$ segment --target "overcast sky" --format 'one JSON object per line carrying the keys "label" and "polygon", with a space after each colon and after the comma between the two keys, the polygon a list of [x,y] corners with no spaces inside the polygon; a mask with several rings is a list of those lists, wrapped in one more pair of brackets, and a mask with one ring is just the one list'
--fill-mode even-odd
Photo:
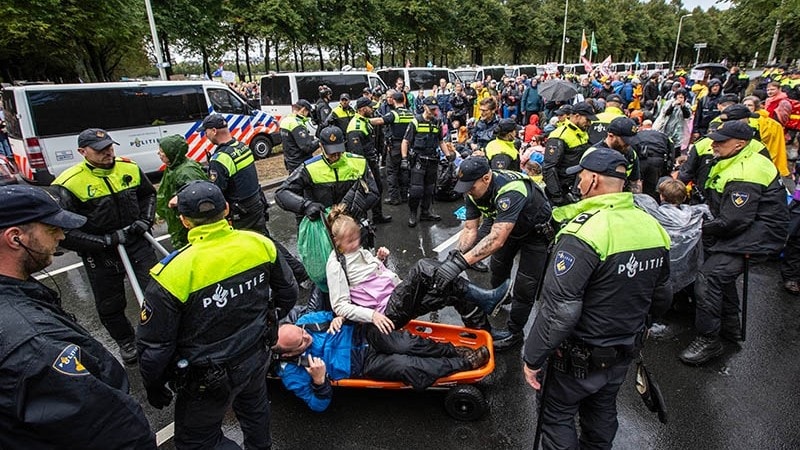
{"label": "overcast sky", "polygon": [[685,8],[690,11],[699,5],[702,9],[706,10],[712,6],[715,6],[719,9],[727,9],[730,5],[726,2],[720,3],[722,4],[717,4],[715,0],[683,0],[683,4]]}

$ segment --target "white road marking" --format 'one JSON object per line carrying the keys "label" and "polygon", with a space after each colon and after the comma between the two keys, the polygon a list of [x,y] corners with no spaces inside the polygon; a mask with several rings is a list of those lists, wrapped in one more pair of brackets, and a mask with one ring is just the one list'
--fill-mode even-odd
{"label": "white road marking", "polygon": [[161,445],[170,439],[174,436],[174,422],[172,422],[156,433],[157,442],[157,446]]}
{"label": "white road marking", "polygon": [[438,246],[433,249],[433,251],[437,253],[441,253],[442,251],[446,250],[450,247],[456,242],[457,242],[460,236],[461,232],[461,230],[459,230],[459,232],[455,234]]}

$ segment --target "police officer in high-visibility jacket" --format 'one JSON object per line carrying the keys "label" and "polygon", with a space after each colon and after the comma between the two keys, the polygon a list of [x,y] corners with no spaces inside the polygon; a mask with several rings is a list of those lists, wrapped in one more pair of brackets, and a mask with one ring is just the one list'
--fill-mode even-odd
{"label": "police officer in high-visibility jacket", "polygon": [[575,165],[579,162],[586,149],[590,147],[589,137],[586,131],[593,120],[597,119],[594,112],[594,108],[588,103],[582,102],[573,106],[569,119],[565,121],[549,134],[545,148],[543,170],[543,175],[548,196],[554,205],[564,205],[572,202],[569,196],[575,180],[575,175],[566,174],[566,169]]}
{"label": "police officer in high-visibility jacket", "polygon": [[346,135],[348,126],[352,118],[355,114],[353,107],[349,105],[351,100],[349,93],[342,93],[340,96],[340,100],[338,105],[334,107],[328,116],[323,125],[328,126],[332,125],[337,127]]}
{"label": "police officer in high-visibility jacket", "polygon": [[390,107],[388,111],[374,122],[379,125],[385,125],[386,131],[385,136],[389,150],[388,159],[386,166],[387,172],[388,195],[387,204],[398,205],[407,200],[408,192],[408,172],[401,170],[402,157],[401,148],[403,138],[409,125],[414,118],[414,114],[405,105],[406,95],[401,91],[394,91],[391,97],[387,98],[387,103]]}
{"label": "police officer in high-visibility jacket", "polygon": [[401,145],[401,170],[410,170],[409,201],[410,214],[408,221],[408,227],[416,227],[418,221],[441,221],[441,216],[434,214],[431,210],[439,163],[438,148],[448,157],[453,156],[443,140],[442,122],[438,115],[438,102],[435,97],[429,96],[422,101],[423,107],[423,113],[415,116],[408,127]]}
{"label": "police officer in high-visibility jacket", "polygon": [[377,224],[387,223],[391,221],[391,216],[382,214],[382,191],[383,191],[379,160],[380,156],[376,147],[373,125],[378,125],[377,119],[372,118],[374,101],[367,96],[359,98],[356,102],[356,114],[351,120],[347,128],[346,139],[347,151],[365,157],[376,183],[378,191],[378,200],[372,209],[372,223]]}
{"label": "police officer in high-visibility jacket", "polygon": [[702,231],[706,257],[695,282],[695,296],[697,303],[695,322],[698,336],[678,357],[685,363],[695,365],[702,364],[720,355],[724,349],[720,337],[734,342],[741,341],[738,294],[735,280],[744,272],[745,257],[758,260],[779,252],[783,247],[787,235],[788,213],[785,190],[778,171],[769,159],[761,155],[750,146],[754,130],[746,123],[735,120],[722,123],[716,131],[708,134],[716,163],[711,167],[705,186],[705,199],[715,219],[703,223]]}
{"label": "police officer in high-visibility jacket", "polygon": [[492,169],[520,171],[520,156],[519,151],[516,147],[515,139],[517,136],[517,125],[513,119],[501,119],[498,124],[495,133],[496,138],[487,144],[485,150],[486,157],[488,158]]}
{"label": "police officer in high-visibility jacket", "polygon": [[66,170],[53,181],[53,189],[65,209],[86,216],[88,222],[79,228],[68,231],[62,246],[75,251],[81,256],[89,279],[100,321],[119,346],[122,359],[127,364],[136,363],[135,333],[125,314],[126,302],[124,283],[126,273],[118,252],[118,245],[123,245],[132,264],[139,285],[147,285],[147,271],[157,262],[151,245],[142,235],[152,227],[156,206],[156,190],[141,170],[133,161],[114,156],[114,144],[118,145],[104,129],[87,129],[80,133],[78,140],[78,151],[86,160]]}
{"label": "police officer in high-visibility jacket", "polygon": [[282,118],[280,122],[280,130],[285,168],[290,173],[304,161],[312,156],[314,151],[318,148],[319,143],[310,132],[308,128],[309,117],[312,107],[307,100],[301,99],[292,105],[292,113]]}
{"label": "police officer in high-visibility jacket", "polygon": [[277,320],[286,315],[296,302],[298,289],[288,266],[278,252],[272,240],[258,233],[233,229],[225,219],[228,212],[228,204],[219,188],[208,181],[194,181],[184,186],[177,194],[177,208],[183,223],[188,229],[189,245],[169,255],[151,270],[152,279],[146,290],[146,301],[141,308],[138,345],[142,378],[150,405],[160,409],[171,403],[172,395],[167,383],[177,391],[175,410],[175,448],[236,448],[235,444],[223,435],[220,425],[231,404],[243,431],[245,448],[269,449],[271,445],[269,426],[270,410],[267,394],[266,373],[269,363],[268,348],[276,338]]}
{"label": "police officer in high-visibility jacket", "polygon": [[[599,148],[583,157],[579,165],[567,171],[579,174],[578,188],[583,199],[577,203],[554,209],[552,218],[566,224],[559,233],[545,272],[540,298],[542,307],[526,340],[523,355],[525,380],[536,390],[541,389],[539,373],[551,355],[545,381],[548,392],[541,410],[543,448],[611,448],[618,427],[616,398],[632,359],[638,354],[647,325],[647,314],[660,315],[670,306],[672,295],[669,279],[669,235],[653,217],[636,207],[631,193],[623,193],[626,161],[618,151]],[[575,430],[575,414],[580,411],[580,441]]]}
{"label": "police officer in high-visibility jacket", "polygon": [[623,101],[619,95],[615,94],[611,94],[606,97],[606,105],[605,110],[596,115],[596,120],[593,120],[588,129],[589,141],[592,145],[596,144],[604,140],[608,131],[608,127],[612,120],[618,117],[626,117],[622,109]]}

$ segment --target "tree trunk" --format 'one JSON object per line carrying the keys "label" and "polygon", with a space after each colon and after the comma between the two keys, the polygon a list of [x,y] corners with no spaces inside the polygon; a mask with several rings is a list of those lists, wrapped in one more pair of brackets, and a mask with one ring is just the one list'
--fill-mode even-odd
{"label": "tree trunk", "polygon": [[208,59],[208,54],[207,50],[205,46],[201,46],[202,63],[203,69],[205,74],[208,79],[211,79],[212,75],[209,62]]}
{"label": "tree trunk", "polygon": [[265,54],[264,58],[265,68],[265,72],[267,75],[270,71],[270,40],[267,38],[265,38]]}
{"label": "tree trunk", "polygon": [[379,67],[384,67],[384,44],[382,40],[379,47],[380,51],[379,63]]}
{"label": "tree trunk", "polygon": [[317,45],[317,49],[319,60],[320,66],[320,70],[323,71],[325,70],[323,54],[323,51],[321,46],[318,42]]}
{"label": "tree trunk", "polygon": [[356,65],[355,59],[356,55],[355,49],[352,44],[349,44],[350,48],[351,63],[350,64],[353,69],[354,67],[355,69]]}
{"label": "tree trunk", "polygon": [[237,38],[236,42],[237,41],[235,45],[235,60],[236,70],[237,76],[240,81],[243,81],[243,76],[240,65],[239,44]]}
{"label": "tree trunk", "polygon": [[299,66],[298,56],[297,49],[297,43],[293,39],[292,44],[292,49],[294,60],[294,64],[295,70],[296,72],[300,71]]}
{"label": "tree trunk", "polygon": [[250,47],[249,38],[245,33],[244,38],[245,63],[246,67],[248,76],[248,82],[253,80],[251,67],[249,55]]}
{"label": "tree trunk", "polygon": [[483,58],[482,49],[479,47],[474,47],[473,50],[474,64],[479,65],[483,65]]}
{"label": "tree trunk", "polygon": [[276,72],[280,72],[279,50],[279,41],[277,37],[274,41],[275,45],[275,51],[276,55],[275,56],[275,60]]}
{"label": "tree trunk", "polygon": [[161,36],[160,34],[161,40],[162,52],[164,56],[165,62],[169,63],[169,66],[165,68],[166,76],[169,81],[174,73],[172,61],[171,56],[169,49],[168,34],[163,30]]}

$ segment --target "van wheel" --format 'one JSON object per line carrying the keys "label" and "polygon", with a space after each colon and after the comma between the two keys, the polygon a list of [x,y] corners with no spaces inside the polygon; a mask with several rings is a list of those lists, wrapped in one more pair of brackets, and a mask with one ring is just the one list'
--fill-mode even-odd
{"label": "van wheel", "polygon": [[259,135],[254,138],[251,142],[250,146],[252,151],[254,155],[257,159],[262,159],[268,157],[272,152],[273,147],[271,142],[268,137],[263,135]]}

